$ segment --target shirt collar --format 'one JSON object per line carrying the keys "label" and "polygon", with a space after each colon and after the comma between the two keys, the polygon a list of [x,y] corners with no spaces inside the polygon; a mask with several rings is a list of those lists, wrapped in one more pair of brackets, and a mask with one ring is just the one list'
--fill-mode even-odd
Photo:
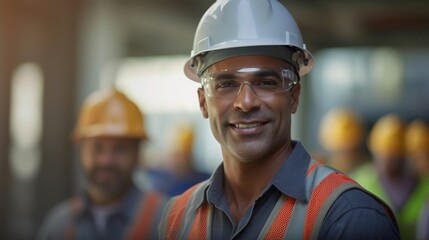
{"label": "shirt collar", "polygon": [[[143,196],[141,192],[134,186],[128,191],[128,192],[124,200],[119,203],[117,210],[117,214],[118,214],[128,220],[131,220],[138,209],[139,205],[137,202]],[[82,217],[86,214],[91,214],[91,208],[92,204],[90,203],[89,198],[86,192],[82,194],[83,206],[80,210],[78,214]]]}
{"label": "shirt collar", "polygon": [[[281,192],[286,195],[301,201],[308,201],[305,190],[305,181],[307,170],[311,160],[310,156],[301,143],[297,141],[292,141],[292,151],[277,173],[274,177],[270,186],[274,186]],[[205,190],[205,197],[208,201],[217,206],[225,202],[224,200],[224,191],[223,186],[224,178],[223,161],[214,172],[209,180]],[[199,205],[203,203],[204,199],[200,198]]]}
{"label": "shirt collar", "polygon": [[311,158],[308,152],[306,151],[301,143],[296,141],[292,141],[293,149],[291,153],[283,164],[280,169],[276,175],[273,179],[272,184],[281,192],[286,195],[302,201],[308,201],[305,189],[305,183],[306,175]]}
{"label": "shirt collar", "polygon": [[222,203],[222,199],[226,198],[225,197],[224,190],[224,163],[222,162],[217,168],[209,180],[208,185],[206,188],[206,196],[207,200],[213,204],[218,207]]}

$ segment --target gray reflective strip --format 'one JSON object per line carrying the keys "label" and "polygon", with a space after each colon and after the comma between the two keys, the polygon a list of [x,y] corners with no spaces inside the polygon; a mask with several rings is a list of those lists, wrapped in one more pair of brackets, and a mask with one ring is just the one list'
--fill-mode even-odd
{"label": "gray reflective strip", "polygon": [[324,179],[330,174],[336,171],[324,165],[320,165],[319,167],[318,165],[306,179],[306,191],[307,199],[310,199],[312,193],[316,186],[318,186],[323,179]]}
{"label": "gray reflective strip", "polygon": [[319,162],[313,159],[311,159],[310,164],[308,169],[309,169],[315,164]]}
{"label": "gray reflective strip", "polygon": [[[289,224],[290,227],[288,227],[284,237],[284,239],[301,239],[303,238],[305,223],[306,215],[308,207],[308,202],[300,201],[296,201],[291,217]],[[315,177],[319,177],[324,176],[319,174],[315,174],[318,169],[321,165],[314,168],[310,176],[306,177],[306,198],[309,199],[314,188],[316,183],[321,182]],[[312,168],[314,164],[319,163],[312,159],[307,170],[307,171]]]}
{"label": "gray reflective strip", "polygon": [[212,223],[214,209],[213,211],[213,205],[209,203],[208,216],[207,214],[208,220],[207,218],[206,235],[206,240],[210,240],[211,239]]}
{"label": "gray reflective strip", "polygon": [[159,228],[158,233],[158,239],[166,239],[167,227],[169,220],[170,212],[173,205],[173,204],[177,198],[173,198],[167,203],[164,209],[164,211],[162,215],[161,221],[158,228]]}
{"label": "gray reflective strip", "polygon": [[326,200],[324,204],[321,208],[319,212],[313,227],[313,230],[310,239],[317,239],[319,234],[320,229],[327,214],[332,205],[339,196],[344,192],[350,189],[354,188],[358,188],[360,189],[358,185],[351,183],[346,183],[336,188],[329,196]]}
{"label": "gray reflective strip", "polygon": [[[284,237],[284,239],[302,239],[304,236],[305,221],[306,221],[308,206],[308,202],[296,201],[295,206],[292,213],[288,228]],[[320,183],[324,179],[330,174],[336,171],[324,165],[320,165],[315,167],[311,173],[306,179],[306,189],[307,199],[310,199],[311,195],[313,191]],[[315,160],[311,160],[310,164],[308,169],[310,169],[313,165],[317,163]],[[318,214],[318,217],[326,215],[326,213]],[[331,196],[334,200],[339,196]],[[319,226],[316,233],[320,230],[320,226]],[[321,222],[323,224],[323,218]],[[313,229],[313,233],[315,232]]]}
{"label": "gray reflective strip", "polygon": [[197,206],[195,204],[196,199],[199,195],[200,194],[204,194],[200,192],[205,188],[206,184],[202,183],[193,191],[189,199],[186,207],[184,213],[178,233],[177,237],[179,237],[176,239],[187,239],[191,228],[194,222],[196,215]]}
{"label": "gray reflective strip", "polygon": [[264,239],[266,236],[272,225],[278,214],[280,210],[284,204],[287,198],[287,196],[282,194],[279,198],[274,207],[262,230],[259,235],[257,239]]}
{"label": "gray reflective strip", "polygon": [[285,234],[284,239],[302,239],[303,237],[305,222],[308,205],[308,202],[296,201],[295,204],[288,227]]}

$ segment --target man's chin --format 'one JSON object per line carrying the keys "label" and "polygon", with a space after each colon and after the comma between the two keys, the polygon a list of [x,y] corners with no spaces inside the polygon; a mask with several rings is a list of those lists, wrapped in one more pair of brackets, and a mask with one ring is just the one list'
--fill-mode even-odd
{"label": "man's chin", "polygon": [[99,196],[101,196],[107,200],[108,199],[114,199],[122,196],[127,189],[125,186],[121,186],[121,187],[116,186],[96,185],[98,186],[94,186],[94,187],[98,193]]}
{"label": "man's chin", "polygon": [[104,195],[109,195],[113,194],[114,195],[118,192],[123,191],[124,187],[117,183],[112,181],[103,181],[97,180],[99,181],[92,181],[91,185],[93,189],[97,189],[96,190]]}

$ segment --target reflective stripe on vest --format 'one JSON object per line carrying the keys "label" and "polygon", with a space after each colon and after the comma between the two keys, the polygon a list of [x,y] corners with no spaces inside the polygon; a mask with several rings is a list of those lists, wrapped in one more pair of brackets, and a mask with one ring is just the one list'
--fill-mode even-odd
{"label": "reflective stripe on vest", "polygon": [[[138,212],[135,216],[136,217],[133,224],[125,232],[126,239],[149,239],[149,237],[153,237],[154,229],[156,229],[155,222],[154,220],[158,211],[159,207],[163,200],[162,196],[157,193],[150,192],[143,194],[139,201]],[[76,228],[76,223],[78,215],[82,210],[83,206],[83,202],[81,196],[76,196],[71,199],[70,203],[72,214],[72,221],[66,230],[65,235],[65,239],[71,240],[76,238],[77,229]]]}
{"label": "reflective stripe on vest", "polygon": [[[312,160],[306,175],[306,192],[309,202],[305,202],[290,198],[285,195],[281,195],[274,207],[264,226],[259,235],[258,239],[313,239],[317,238],[324,219],[331,206],[341,193],[352,188],[361,188],[358,184],[347,176],[339,173],[332,169]],[[170,202],[166,210],[168,214],[167,224],[161,225],[161,234],[161,239],[210,239],[211,233],[211,223],[213,210],[213,206],[206,201],[197,210],[193,203],[198,195],[202,194],[208,184],[208,180],[202,183],[193,187]],[[294,227],[288,228],[289,225]]]}
{"label": "reflective stripe on vest", "polygon": [[128,231],[129,235],[128,239],[136,240],[139,239],[149,239],[153,234],[153,229],[156,229],[155,222],[154,220],[157,214],[158,209],[162,201],[161,195],[156,193],[149,192],[145,194],[145,196],[141,201],[139,211],[136,219],[134,225],[132,225]]}

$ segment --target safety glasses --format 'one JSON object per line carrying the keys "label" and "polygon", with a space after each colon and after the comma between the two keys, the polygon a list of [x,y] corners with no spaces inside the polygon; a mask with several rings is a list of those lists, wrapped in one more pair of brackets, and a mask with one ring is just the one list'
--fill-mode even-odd
{"label": "safety glasses", "polygon": [[265,68],[254,67],[250,68],[226,69],[219,71],[214,71],[210,69],[207,70],[202,74],[201,79],[203,87],[206,92],[207,96],[225,99],[231,99],[237,97],[246,84],[251,88],[255,95],[259,97],[268,97],[278,93],[290,91],[294,85],[298,83],[299,79],[298,75],[296,74],[294,70],[286,68]]}

